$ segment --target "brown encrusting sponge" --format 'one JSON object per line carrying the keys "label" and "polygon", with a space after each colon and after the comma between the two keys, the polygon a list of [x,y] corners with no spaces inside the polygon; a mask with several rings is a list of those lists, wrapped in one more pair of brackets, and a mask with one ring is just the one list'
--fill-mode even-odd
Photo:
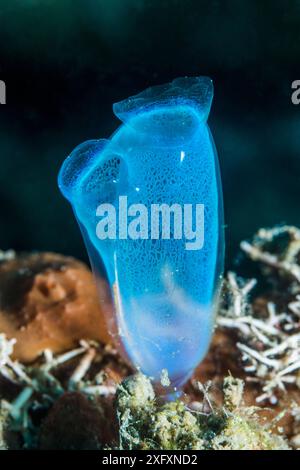
{"label": "brown encrusting sponge", "polygon": [[109,341],[109,336],[104,319],[105,314],[109,315],[112,308],[108,289],[105,280],[101,280],[98,287],[102,294],[98,296],[91,272],[84,264],[70,257],[48,252],[23,255],[3,260],[0,264],[0,332],[5,333],[8,338],[15,338],[14,357],[23,362],[33,361],[43,350],[48,349],[55,353],[68,350],[77,345],[79,340],[87,338],[97,340],[105,343]]}

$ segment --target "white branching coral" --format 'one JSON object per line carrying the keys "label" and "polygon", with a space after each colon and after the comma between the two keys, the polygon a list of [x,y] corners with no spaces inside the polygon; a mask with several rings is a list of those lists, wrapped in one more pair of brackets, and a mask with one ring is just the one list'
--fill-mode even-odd
{"label": "white branching coral", "polygon": [[[277,305],[272,301],[267,302],[265,311],[260,313],[254,312],[253,303],[249,302],[248,296],[257,282],[254,278],[249,281],[242,280],[233,273],[228,273],[226,285],[227,303],[221,310],[218,320],[218,325],[227,328],[232,328],[238,331],[239,339],[237,346],[241,353],[248,381],[260,384],[263,392],[257,397],[257,402],[268,401],[274,405],[277,401],[277,394],[281,391],[285,391],[288,384],[293,384],[300,387],[300,265],[299,261],[300,245],[300,231],[294,227],[286,226],[272,229],[261,229],[255,237],[252,243],[242,241],[241,248],[252,260],[261,262],[263,267],[273,271],[268,271],[268,276],[273,275],[285,280],[284,294],[280,292],[281,304]],[[284,307],[282,307],[282,298],[284,299]]]}

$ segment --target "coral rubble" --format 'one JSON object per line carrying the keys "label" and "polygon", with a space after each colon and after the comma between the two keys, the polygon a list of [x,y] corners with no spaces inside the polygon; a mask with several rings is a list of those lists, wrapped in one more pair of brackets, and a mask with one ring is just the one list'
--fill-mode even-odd
{"label": "coral rubble", "polygon": [[[26,294],[18,305],[18,289],[12,290],[7,288],[10,277],[15,282],[16,269],[9,263],[16,263],[14,252],[0,253],[0,280],[6,280],[0,286],[1,309],[0,316],[0,448],[48,448],[188,449],[211,450],[244,449],[300,449],[300,231],[294,227],[283,226],[272,229],[261,229],[252,240],[240,244],[248,266],[256,268],[251,279],[241,277],[242,266],[237,274],[230,271],[225,278],[216,329],[209,353],[185,388],[180,400],[166,402],[154,391],[150,379],[139,373],[131,376],[132,371],[110,344],[96,341],[85,329],[84,340],[80,340],[80,328],[61,353],[49,344],[37,358],[40,345],[34,348],[35,334],[29,345],[24,342],[25,335],[14,325],[26,319],[25,329],[30,329],[35,317],[31,315],[34,305],[40,306],[43,298],[30,296],[39,284],[38,279],[41,274],[50,290],[50,300],[45,300],[45,309],[38,312],[48,321],[52,308],[57,312],[52,293],[58,291],[51,283],[53,256],[50,270],[39,268],[35,274],[29,276],[31,288],[27,286],[25,273],[20,272],[20,286]],[[161,376],[161,389],[170,392],[169,372],[164,369]],[[75,284],[78,271],[76,262],[71,260],[67,272],[73,272]],[[4,315],[16,335],[9,334],[3,326]],[[3,308],[3,300],[8,299],[13,309]],[[30,356],[36,359],[30,363],[23,362]],[[45,261],[48,255],[38,255],[38,259]],[[15,291],[15,299],[6,295]]]}
{"label": "coral rubble", "polygon": [[285,439],[271,432],[271,425],[262,423],[259,418],[259,414],[256,408],[243,406],[242,401],[243,382],[228,376],[224,381],[224,398],[225,406],[221,408],[211,408],[209,412],[192,410],[181,401],[170,402],[162,405],[156,400],[149,380],[140,374],[127,378],[125,386],[121,383],[117,392],[117,407],[120,425],[120,449],[126,449],[207,450],[287,450],[289,447]]}
{"label": "coral rubble", "polygon": [[[36,364],[24,365],[10,358],[13,350],[11,340],[7,340],[5,335],[0,335],[0,361],[2,366],[0,370],[0,389],[5,417],[10,417],[10,429],[21,439],[23,448],[57,448],[58,442],[58,436],[63,436],[68,421],[70,429],[69,435],[59,441],[60,448],[77,448],[79,440],[85,449],[89,446],[98,448],[114,438],[114,428],[112,424],[114,420],[113,401],[117,384],[129,374],[130,370],[122,361],[114,349],[110,345],[105,346],[94,342],[81,341],[79,347],[62,354],[54,356],[48,349]],[[97,436],[92,437],[92,431],[101,420],[102,425]],[[71,412],[68,416],[67,408]]]}

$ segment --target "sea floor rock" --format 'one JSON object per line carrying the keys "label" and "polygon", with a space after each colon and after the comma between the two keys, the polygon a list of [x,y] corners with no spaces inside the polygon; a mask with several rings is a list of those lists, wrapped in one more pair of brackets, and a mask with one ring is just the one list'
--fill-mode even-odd
{"label": "sea floor rock", "polygon": [[66,392],[56,401],[43,421],[39,432],[38,445],[39,449],[48,450],[98,450],[113,440],[117,433],[117,422],[113,413],[108,413],[110,407],[100,399],[94,397],[90,398],[79,392]]}

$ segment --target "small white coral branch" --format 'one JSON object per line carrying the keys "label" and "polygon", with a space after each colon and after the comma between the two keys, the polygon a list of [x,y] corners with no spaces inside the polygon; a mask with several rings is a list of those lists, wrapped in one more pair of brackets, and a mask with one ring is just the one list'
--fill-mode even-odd
{"label": "small white coral branch", "polygon": [[14,339],[7,339],[5,334],[0,334],[0,374],[9,380],[13,382],[18,383],[32,384],[30,377],[26,374],[24,366],[17,362],[12,360],[11,358],[16,340]]}
{"label": "small white coral branch", "polygon": [[[268,229],[263,228],[259,230],[252,244],[247,241],[242,241],[240,245],[241,249],[254,261],[258,261],[270,267],[289,275],[297,281],[297,283],[300,283],[300,267],[297,258],[300,252],[300,230],[295,227],[286,225]],[[271,242],[281,235],[289,236],[289,242],[287,247],[280,252],[275,254],[267,251],[265,247],[267,243]]]}
{"label": "small white coral branch", "polygon": [[8,340],[4,334],[0,334],[0,368],[6,365],[11,356],[13,352],[14,344],[17,343],[15,339]]}
{"label": "small white coral branch", "polygon": [[297,282],[300,282],[300,268],[298,265],[285,261],[280,261],[277,256],[269,253],[261,251],[259,248],[252,245],[246,241],[242,241],[240,245],[241,249],[247,254],[249,255],[252,260],[262,262],[269,266],[285,272],[293,276]]}

